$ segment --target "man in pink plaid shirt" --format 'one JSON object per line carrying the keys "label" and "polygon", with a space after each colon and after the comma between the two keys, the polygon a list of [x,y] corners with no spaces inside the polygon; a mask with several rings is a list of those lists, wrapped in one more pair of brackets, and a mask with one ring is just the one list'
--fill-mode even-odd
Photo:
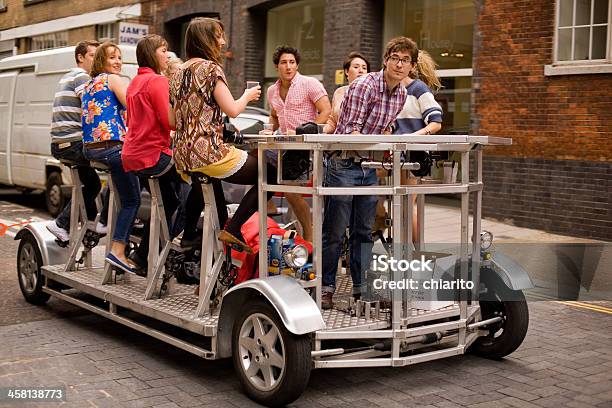
{"label": "man in pink plaid shirt", "polygon": [[267,95],[271,110],[270,121],[274,126],[274,130],[280,128],[281,134],[287,134],[287,131],[294,131],[299,126],[306,122],[325,123],[331,111],[331,105],[326,91],[321,82],[314,78],[302,75],[298,72],[300,57],[299,51],[293,47],[281,46],[274,51],[273,62],[279,73],[279,78],[275,84],[268,88]]}
{"label": "man in pink plaid shirt", "polygon": [[[285,46],[279,46],[273,54],[273,62],[279,74],[279,78],[275,84],[268,88],[267,94],[268,102],[271,108],[270,121],[273,125],[274,130],[279,129],[283,135],[293,131],[305,122],[325,123],[331,112],[331,105],[325,89],[317,79],[301,75],[298,71],[300,59],[300,53],[296,48]],[[304,239],[312,242],[312,224],[310,210],[302,195],[295,193],[285,193],[288,202],[302,226]]]}
{"label": "man in pink plaid shirt", "polygon": [[[412,66],[412,55],[418,55],[415,42],[405,37],[396,37],[388,43],[385,50],[383,70],[365,75],[354,80],[349,87],[342,103],[335,134],[382,134],[390,130],[391,125],[401,111],[407,98],[407,90],[400,82],[407,77]],[[325,196],[322,246],[323,250],[322,309],[329,309],[333,307],[332,301],[336,283],[336,275],[343,239],[348,226],[349,236],[350,269],[353,286],[352,294],[357,300],[363,292],[362,278],[371,258],[373,241],[371,231],[376,212],[377,196],[334,196]],[[369,186],[378,184],[375,170],[361,168],[361,158],[354,152],[346,152],[341,157],[332,154],[326,161],[325,185],[329,187],[344,187]]]}

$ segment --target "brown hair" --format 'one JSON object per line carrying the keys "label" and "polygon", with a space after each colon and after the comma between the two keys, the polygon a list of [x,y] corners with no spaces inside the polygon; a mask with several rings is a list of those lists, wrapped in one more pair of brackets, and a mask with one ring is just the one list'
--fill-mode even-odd
{"label": "brown hair", "polygon": [[411,62],[415,63],[417,61],[419,52],[417,44],[411,39],[406,37],[400,36],[402,37],[396,37],[390,40],[387,44],[385,48],[384,56],[384,60],[387,61],[391,54],[399,51],[403,51],[408,52],[411,58]]}
{"label": "brown hair", "polygon": [[414,79],[417,78],[421,80],[430,88],[434,91],[437,91],[442,88],[442,85],[439,78],[436,73],[437,64],[436,63],[428,52],[421,49],[418,54],[417,62],[415,65],[415,69],[410,72],[409,76]]}
{"label": "brown hair", "polygon": [[120,55],[121,53],[119,47],[114,43],[107,41],[98,47],[95,54],[91,70],[89,74],[93,78],[100,74],[105,72],[105,67],[108,56],[107,49],[113,49],[112,52],[118,51]]}
{"label": "brown hair", "polygon": [[156,34],[149,34],[140,39],[137,44],[136,51],[137,62],[140,67],[147,67],[153,69],[156,73],[160,74],[161,70],[156,57],[156,50],[161,47],[168,47],[167,41],[162,37]]}
{"label": "brown hair", "polygon": [[75,60],[78,65],[79,61],[78,57],[79,55],[85,57],[88,51],[89,46],[97,47],[101,44],[97,41],[89,40],[85,41],[81,41],[75,45]]}
{"label": "brown hair", "polygon": [[347,57],[343,65],[343,68],[345,79],[349,80],[348,79],[346,72],[350,67],[354,58],[359,58],[361,59],[366,63],[367,71],[370,72],[370,64],[368,60],[361,53],[357,52],[351,52]]}
{"label": "brown hair", "polygon": [[273,54],[272,58],[274,65],[278,65],[281,57],[284,54],[290,54],[294,56],[297,65],[299,65],[301,58],[299,51],[297,48],[286,45],[281,45],[276,48]]}
{"label": "brown hair", "polygon": [[185,45],[187,58],[201,58],[212,61],[221,66],[221,53],[217,41],[217,32],[224,33],[224,27],[221,21],[216,19],[205,17],[197,17],[192,19],[187,28],[185,36]]}

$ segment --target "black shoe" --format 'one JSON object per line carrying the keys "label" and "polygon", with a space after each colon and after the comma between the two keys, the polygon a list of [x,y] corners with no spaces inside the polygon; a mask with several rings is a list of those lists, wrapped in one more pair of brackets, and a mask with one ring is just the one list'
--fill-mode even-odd
{"label": "black shoe", "polygon": [[192,239],[186,238],[183,237],[180,242],[180,247],[183,248],[201,247],[202,243],[201,235],[196,237]]}
{"label": "black shoe", "polygon": [[322,295],[322,300],[321,305],[322,309],[326,310],[334,308],[333,307],[333,293],[331,292],[323,292]]}
{"label": "black shoe", "polygon": [[145,277],[147,276],[147,272],[148,266],[147,260],[142,258],[137,251],[133,251],[128,257],[128,258],[134,266],[132,269],[137,275]]}

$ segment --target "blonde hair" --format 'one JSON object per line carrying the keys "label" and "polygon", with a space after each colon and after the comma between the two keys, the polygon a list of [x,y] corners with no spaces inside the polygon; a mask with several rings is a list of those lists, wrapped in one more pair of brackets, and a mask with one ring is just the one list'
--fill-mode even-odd
{"label": "blonde hair", "polygon": [[163,75],[170,79],[177,70],[178,72],[178,66],[184,62],[179,58],[177,57],[173,57],[175,58],[171,58],[168,62],[168,66],[167,70],[163,72]]}
{"label": "blonde hair", "polygon": [[409,76],[414,79],[420,79],[431,89],[435,92],[442,88],[442,85],[440,79],[436,73],[437,64],[436,63],[428,52],[423,50],[419,50],[418,55],[417,62],[415,65],[415,69],[410,72]]}

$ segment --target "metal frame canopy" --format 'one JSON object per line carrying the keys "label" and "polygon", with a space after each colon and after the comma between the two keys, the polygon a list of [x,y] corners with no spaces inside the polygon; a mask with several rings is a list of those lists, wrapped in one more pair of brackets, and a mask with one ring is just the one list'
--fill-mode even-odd
{"label": "metal frame canopy", "polygon": [[[511,145],[511,138],[480,136],[446,135],[424,136],[416,135],[307,134],[303,135],[279,135],[246,137],[252,142],[258,142],[260,237],[267,237],[267,192],[281,192],[311,194],[313,215],[313,263],[317,278],[305,286],[314,286],[317,306],[321,309],[322,282],[322,234],[324,197],[330,195],[392,195],[391,211],[392,215],[393,255],[397,259],[410,259],[411,253],[408,243],[412,243],[412,196],[417,195],[420,235],[415,250],[423,246],[424,232],[424,194],[440,194],[457,193],[461,195],[461,220],[460,243],[461,279],[468,280],[468,260],[471,252],[472,279],[476,292],[479,286],[481,212],[482,190],[482,147],[488,145]],[[464,353],[466,349],[480,334],[476,328],[481,326],[479,307],[467,291],[459,291],[458,304],[440,311],[424,313],[413,310],[411,297],[391,290],[391,314],[388,326],[369,329],[362,327],[355,330],[329,328],[316,333],[313,353],[315,367],[396,366],[405,365]],[[351,187],[324,187],[324,153],[340,150],[370,151],[373,157],[381,152],[426,151],[461,152],[461,171],[460,182],[449,184],[403,185],[401,154],[392,154],[390,184],[385,186]],[[312,187],[285,182],[279,177],[277,186],[266,184],[266,150],[278,150],[279,159],[282,150],[310,150],[312,159]],[[357,339],[387,339],[391,341],[391,351],[367,350],[348,354],[342,349],[324,349],[322,341],[330,339]],[[448,332],[448,337],[437,342],[448,344],[448,347],[409,356],[401,356],[407,347],[421,348],[423,336]],[[469,197],[473,193],[473,215],[471,251],[468,225]],[[268,276],[266,257],[259,257],[260,279]],[[470,181],[470,154],[475,158],[475,174]],[[395,281],[413,276],[402,276],[395,270],[390,277]],[[260,241],[260,253],[267,253],[267,239]],[[429,320],[437,322],[450,318],[447,322],[426,325]]]}

